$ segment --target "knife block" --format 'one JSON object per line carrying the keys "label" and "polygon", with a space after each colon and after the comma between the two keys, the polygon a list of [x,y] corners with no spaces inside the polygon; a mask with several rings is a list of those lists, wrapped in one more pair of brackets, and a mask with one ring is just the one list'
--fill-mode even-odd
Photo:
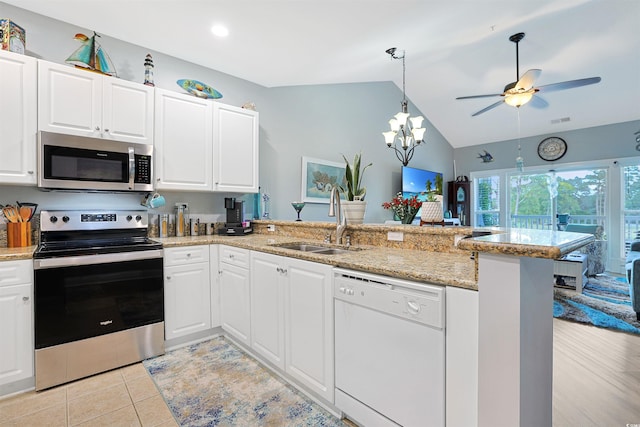
{"label": "knife block", "polygon": [[31,228],[31,222],[20,222],[14,223],[10,222],[6,224],[7,226],[7,247],[11,248],[14,247],[24,247],[32,245]]}

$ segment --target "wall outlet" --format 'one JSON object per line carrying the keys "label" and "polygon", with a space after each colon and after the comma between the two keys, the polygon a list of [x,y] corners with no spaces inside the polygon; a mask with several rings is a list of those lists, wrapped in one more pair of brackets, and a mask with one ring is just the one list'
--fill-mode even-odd
{"label": "wall outlet", "polygon": [[267,225],[267,231],[271,232],[275,232],[276,227],[275,226],[274,224],[271,224]]}
{"label": "wall outlet", "polygon": [[403,241],[404,237],[404,233],[402,232],[394,232],[390,231],[387,233],[387,237],[388,241]]}

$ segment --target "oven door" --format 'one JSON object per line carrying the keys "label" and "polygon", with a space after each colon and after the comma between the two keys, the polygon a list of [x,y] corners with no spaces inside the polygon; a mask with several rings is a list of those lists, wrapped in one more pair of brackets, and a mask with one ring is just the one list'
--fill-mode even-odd
{"label": "oven door", "polygon": [[163,270],[162,250],[151,251],[125,252],[110,254],[38,259],[34,260],[35,302],[35,348],[39,349],[164,321]]}

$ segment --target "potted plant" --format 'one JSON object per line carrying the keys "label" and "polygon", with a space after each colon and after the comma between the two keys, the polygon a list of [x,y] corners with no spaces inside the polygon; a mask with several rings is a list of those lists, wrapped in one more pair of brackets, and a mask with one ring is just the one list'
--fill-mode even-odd
{"label": "potted plant", "polygon": [[347,158],[343,155],[346,165],[344,180],[346,184],[346,189],[341,186],[340,188],[345,195],[346,200],[342,201],[342,210],[348,223],[355,224],[362,224],[364,219],[364,215],[366,208],[366,203],[364,200],[366,193],[366,187],[362,186],[362,180],[364,172],[372,163],[361,168],[361,153],[354,156],[353,164],[350,164]]}
{"label": "potted plant", "polygon": [[426,201],[423,202],[421,208],[421,222],[443,222],[443,212],[442,203],[432,192],[428,192],[426,197]]}

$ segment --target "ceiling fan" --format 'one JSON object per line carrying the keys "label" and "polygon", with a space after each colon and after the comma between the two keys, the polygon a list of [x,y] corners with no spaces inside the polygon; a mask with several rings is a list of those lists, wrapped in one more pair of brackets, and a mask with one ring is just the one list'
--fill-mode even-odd
{"label": "ceiling fan", "polygon": [[475,113],[471,116],[477,116],[498,106],[504,103],[518,108],[523,105],[531,101],[531,105],[538,108],[544,108],[548,106],[547,100],[535,95],[539,92],[545,93],[574,88],[597,83],[601,81],[601,77],[593,77],[567,81],[534,87],[535,80],[541,75],[542,70],[538,69],[531,69],[526,72],[520,77],[519,70],[519,58],[518,43],[524,38],[525,33],[520,32],[509,37],[509,41],[516,43],[516,77],[517,81],[507,84],[504,88],[503,93],[457,97],[458,100],[501,96],[502,99]]}

